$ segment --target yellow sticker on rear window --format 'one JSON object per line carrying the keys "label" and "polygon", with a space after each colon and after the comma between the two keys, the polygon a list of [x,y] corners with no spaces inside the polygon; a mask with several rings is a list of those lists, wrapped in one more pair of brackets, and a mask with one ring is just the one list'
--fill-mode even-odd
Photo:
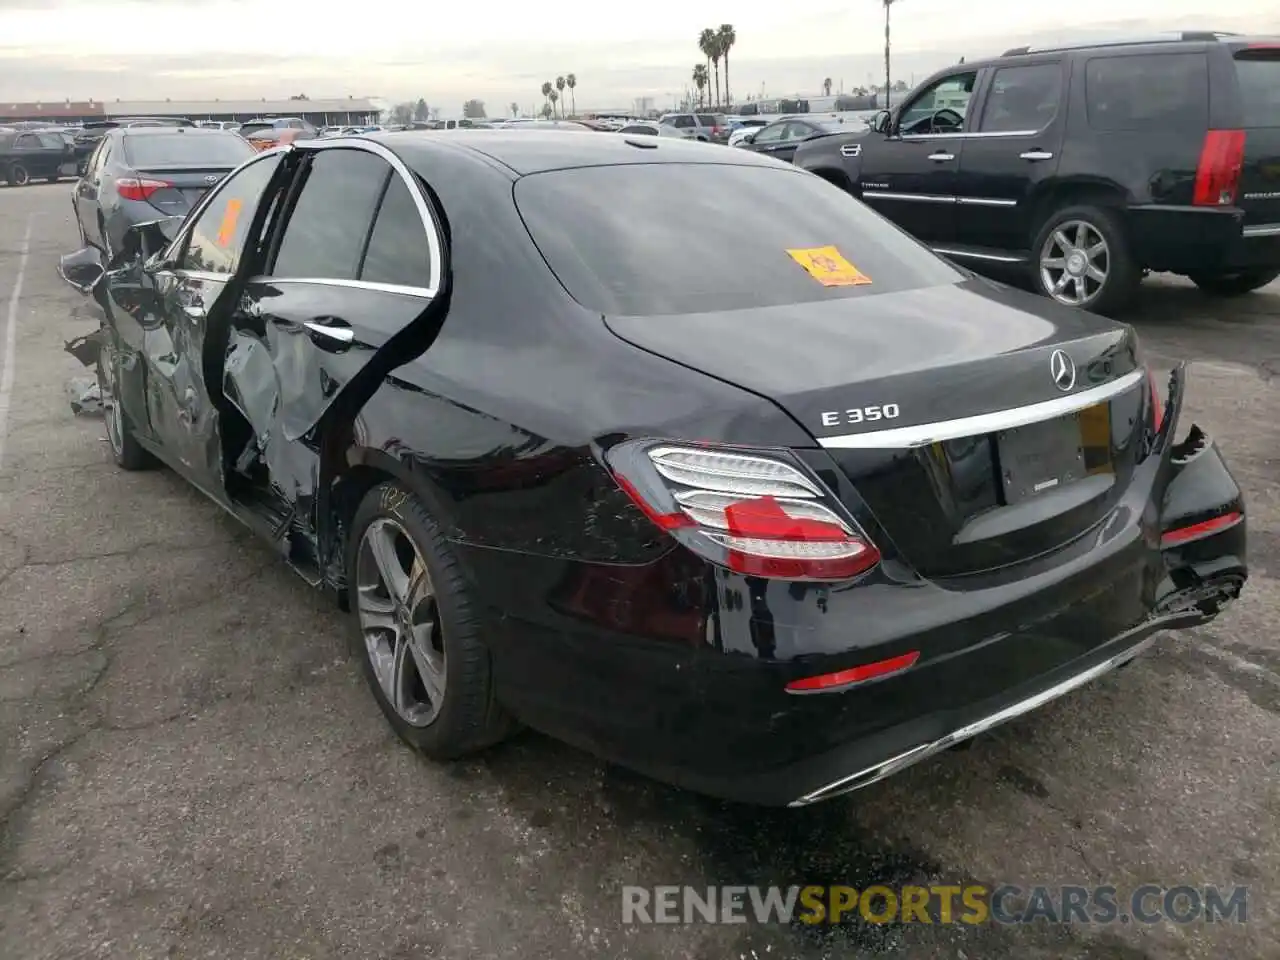
{"label": "yellow sticker on rear window", "polygon": [[242,201],[238,198],[228,199],[227,207],[219,227],[216,241],[219,246],[226,247],[230,246],[235,236],[235,232],[242,206]]}
{"label": "yellow sticker on rear window", "polygon": [[871,280],[843,256],[834,245],[816,248],[788,249],[786,252],[813,277],[825,286],[850,286],[871,284]]}

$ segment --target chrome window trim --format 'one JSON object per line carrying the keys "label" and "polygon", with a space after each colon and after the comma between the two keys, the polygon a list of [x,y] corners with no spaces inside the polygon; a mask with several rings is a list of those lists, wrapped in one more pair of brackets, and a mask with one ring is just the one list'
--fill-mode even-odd
{"label": "chrome window trim", "polygon": [[992,433],[1015,428],[1065,415],[1108,400],[1133,388],[1144,381],[1146,371],[1140,368],[1112,381],[1074,394],[1018,407],[946,421],[860,433],[818,438],[819,445],[829,449],[892,449],[921,447],[936,442]]}
{"label": "chrome window trim", "polygon": [[1263,224],[1247,225],[1242,228],[1242,236],[1248,238],[1261,237],[1280,236],[1280,223],[1272,223],[1268,224]]}
{"label": "chrome window trim", "polygon": [[992,139],[1016,137],[1028,137],[1040,135],[1041,130],[1019,130],[1015,131],[980,131],[933,134],[905,134],[897,138],[906,141],[978,139]]}
{"label": "chrome window trim", "polygon": [[863,200],[869,198],[884,200],[941,203],[956,203],[957,197],[929,194],[920,194],[879,191],[869,191],[863,190],[862,195]]}
{"label": "chrome window trim", "polygon": [[251,277],[248,282],[274,284],[306,284],[375,291],[429,299],[435,295],[435,291],[425,287],[408,286],[369,281],[328,278],[283,278],[266,275]]}

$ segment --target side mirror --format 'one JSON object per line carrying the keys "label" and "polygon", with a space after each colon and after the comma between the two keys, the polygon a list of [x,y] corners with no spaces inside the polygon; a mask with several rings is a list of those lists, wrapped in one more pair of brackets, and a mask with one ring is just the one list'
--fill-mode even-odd
{"label": "side mirror", "polygon": [[742,138],[744,143],[754,143],[756,134],[752,133],[748,133]]}
{"label": "side mirror", "polygon": [[872,130],[879,133],[888,133],[891,125],[891,113],[887,110],[880,110],[873,117],[871,123]]}
{"label": "side mirror", "polygon": [[100,251],[95,247],[87,246],[70,254],[62,256],[59,260],[58,270],[61,277],[81,294],[88,295],[106,273]]}

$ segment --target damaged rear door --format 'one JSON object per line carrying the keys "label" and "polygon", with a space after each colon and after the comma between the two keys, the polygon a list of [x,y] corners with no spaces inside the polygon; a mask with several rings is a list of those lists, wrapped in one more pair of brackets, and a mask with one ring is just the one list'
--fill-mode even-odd
{"label": "damaged rear door", "polygon": [[325,440],[342,440],[342,430],[390,370],[410,360],[429,345],[440,325],[431,308],[441,282],[444,254],[440,231],[420,185],[394,155],[378,144],[318,144],[305,148],[306,158],[285,205],[282,223],[272,238],[262,274],[245,282],[226,348],[222,388],[228,403],[243,417],[243,433],[230,454],[228,485],[237,504],[266,523],[303,575],[322,563],[317,498],[323,489],[322,463]]}

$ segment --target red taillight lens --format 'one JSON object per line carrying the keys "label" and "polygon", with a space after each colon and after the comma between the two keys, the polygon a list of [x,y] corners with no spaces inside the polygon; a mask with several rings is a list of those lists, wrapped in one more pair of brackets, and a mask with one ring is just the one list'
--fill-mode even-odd
{"label": "red taillight lens", "polygon": [[610,450],[607,458],[620,486],[654,524],[706,558],[743,574],[771,578],[806,580],[843,580],[862,574],[880,562],[878,550],[815,479],[784,454],[761,454],[650,442],[627,442]]}
{"label": "red taillight lens", "polygon": [[1148,370],[1148,378],[1153,420],[1153,430],[1158,432],[1162,426],[1164,413],[1163,402],[1154,371]]}
{"label": "red taillight lens", "polygon": [[1244,130],[1209,130],[1205,137],[1195,179],[1193,203],[1198,206],[1225,206],[1235,203],[1242,171],[1246,134]]}
{"label": "red taillight lens", "polygon": [[161,180],[142,178],[119,178],[117,182],[117,191],[120,197],[130,200],[144,201],[148,199],[159,190],[173,187],[170,182]]}

